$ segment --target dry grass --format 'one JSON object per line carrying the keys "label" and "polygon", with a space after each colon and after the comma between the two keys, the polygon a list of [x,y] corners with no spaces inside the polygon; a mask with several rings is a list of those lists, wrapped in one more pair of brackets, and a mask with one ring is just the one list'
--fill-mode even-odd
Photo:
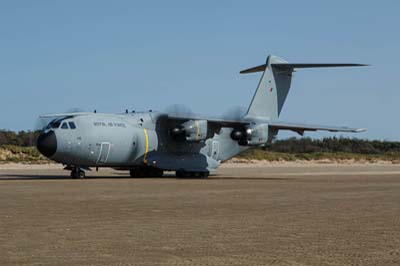
{"label": "dry grass", "polygon": [[373,163],[381,161],[389,161],[393,163],[400,163],[400,153],[371,154],[365,154],[347,153],[343,152],[335,153],[322,152],[312,153],[288,153],[274,152],[266,151],[258,149],[253,149],[255,150],[250,150],[238,156],[237,155],[237,159],[244,160],[258,160],[275,162],[278,161],[326,161],[335,162],[339,163],[343,161],[347,161],[364,162]]}
{"label": "dry grass", "polygon": [[9,145],[3,145],[5,146],[0,146],[0,163],[23,163],[32,164],[49,163],[50,161],[38,152],[38,150],[34,147],[24,147]]}

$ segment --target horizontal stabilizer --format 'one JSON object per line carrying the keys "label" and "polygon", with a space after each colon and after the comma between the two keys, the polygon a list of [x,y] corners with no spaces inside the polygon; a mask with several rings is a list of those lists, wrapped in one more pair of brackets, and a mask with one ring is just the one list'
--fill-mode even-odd
{"label": "horizontal stabilizer", "polygon": [[263,72],[266,68],[267,65],[265,64],[261,65],[255,67],[240,71],[240,74],[245,74],[259,72]]}
{"label": "horizontal stabilizer", "polygon": [[[296,68],[316,68],[337,67],[352,67],[365,66],[369,66],[366,64],[342,63],[293,63],[295,64],[287,63],[272,63],[271,66],[279,69],[292,70]],[[261,72],[265,70],[267,66],[267,64],[263,64],[255,67],[240,71],[241,74],[246,74],[250,73]]]}

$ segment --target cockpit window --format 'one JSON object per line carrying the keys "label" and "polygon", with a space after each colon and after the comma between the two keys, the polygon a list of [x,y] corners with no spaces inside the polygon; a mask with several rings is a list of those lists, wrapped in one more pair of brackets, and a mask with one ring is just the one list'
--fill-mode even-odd
{"label": "cockpit window", "polygon": [[75,123],[74,122],[70,122],[68,123],[70,128],[73,129],[77,128],[76,127]]}
{"label": "cockpit window", "polygon": [[59,127],[61,123],[58,121],[54,121],[56,122],[52,122],[49,126],[50,126],[50,128],[54,129]]}
{"label": "cockpit window", "polygon": [[[69,119],[72,117],[63,117],[61,118],[57,118],[53,120],[47,125],[45,129],[47,130],[48,129],[55,129],[59,128],[62,122],[67,119]],[[65,129],[68,129],[68,124],[64,123],[62,124],[67,124],[63,127],[61,128]]]}
{"label": "cockpit window", "polygon": [[64,129],[68,129],[68,126],[66,122],[64,122],[63,124],[62,122],[61,128]]}

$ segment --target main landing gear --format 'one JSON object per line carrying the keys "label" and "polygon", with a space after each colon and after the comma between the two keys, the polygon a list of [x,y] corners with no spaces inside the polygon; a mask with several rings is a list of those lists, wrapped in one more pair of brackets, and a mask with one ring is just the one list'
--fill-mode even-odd
{"label": "main landing gear", "polygon": [[133,177],[162,177],[164,173],[165,172],[161,169],[152,167],[142,167],[138,168],[130,169],[130,176]]}
{"label": "main landing gear", "polygon": [[193,171],[177,170],[176,173],[176,177],[181,178],[208,178],[209,174],[209,172],[207,171]]}
{"label": "main landing gear", "polygon": [[71,170],[71,174],[70,174],[72,178],[77,179],[84,179],[85,177],[85,172],[82,170],[78,168],[75,168]]}

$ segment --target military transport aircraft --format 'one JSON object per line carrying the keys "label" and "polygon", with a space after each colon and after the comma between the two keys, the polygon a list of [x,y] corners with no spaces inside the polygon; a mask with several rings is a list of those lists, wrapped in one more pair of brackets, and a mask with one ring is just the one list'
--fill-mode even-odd
{"label": "military transport aircraft", "polygon": [[300,68],[366,66],[361,64],[308,64],[300,63],[292,64],[276,56],[269,55],[265,64],[241,71],[242,74],[257,72],[263,72],[262,76],[246,114],[242,118],[232,119],[227,119],[190,114],[156,112],[152,111],[139,113],[129,112],[118,114],[92,113],[85,112],[67,113],[44,115],[40,117],[53,119],[44,129],[37,142],[37,148],[45,156],[59,163],[65,164],[65,169],[70,170],[72,178],[85,178],[85,171],[93,167],[110,167],[121,170],[129,170],[132,177],[162,176],[164,171],[175,171],[177,177],[208,177],[209,173],[216,170],[221,163],[251,148],[262,146],[272,141],[277,134],[279,130],[290,130],[303,135],[304,131],[313,131],[322,130],[334,132],[361,132],[365,130],[356,128],[290,123],[278,120],[280,114],[291,85],[292,73]]}

